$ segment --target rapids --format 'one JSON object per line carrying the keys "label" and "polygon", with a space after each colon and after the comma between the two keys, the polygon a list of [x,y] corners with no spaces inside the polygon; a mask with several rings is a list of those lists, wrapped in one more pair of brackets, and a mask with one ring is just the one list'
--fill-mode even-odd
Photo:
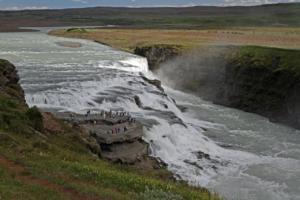
{"label": "rapids", "polygon": [[[185,180],[196,186],[203,186],[217,192],[228,199],[241,200],[300,200],[300,131],[270,122],[265,118],[252,114],[233,109],[215,105],[198,97],[164,86],[165,92],[144,80],[141,75],[151,78],[156,77],[149,72],[146,59],[86,40],[59,38],[36,32],[34,33],[0,33],[0,58],[7,59],[17,66],[20,77],[20,82],[25,92],[27,103],[31,106],[35,105],[45,110],[58,111],[71,111],[79,113],[85,113],[87,109],[96,112],[103,110],[117,110],[122,109],[130,112],[145,125],[144,140],[150,143],[153,156],[158,157],[168,164],[168,169],[173,172],[176,178]],[[58,44],[64,42],[73,42],[80,43],[81,47],[75,48],[65,47]],[[141,101],[144,109],[137,106],[134,99],[136,95]]]}

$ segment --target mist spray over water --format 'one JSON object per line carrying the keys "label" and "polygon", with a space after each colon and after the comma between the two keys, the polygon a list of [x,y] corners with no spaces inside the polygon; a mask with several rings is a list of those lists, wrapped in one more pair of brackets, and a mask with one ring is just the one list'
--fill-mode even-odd
{"label": "mist spray over water", "polygon": [[157,72],[157,76],[167,85],[173,88],[186,91],[191,92],[198,94],[205,99],[214,100],[217,96],[221,89],[224,82],[225,75],[226,55],[233,49],[225,46],[219,47],[208,46],[196,49],[195,49],[174,59],[162,64]]}

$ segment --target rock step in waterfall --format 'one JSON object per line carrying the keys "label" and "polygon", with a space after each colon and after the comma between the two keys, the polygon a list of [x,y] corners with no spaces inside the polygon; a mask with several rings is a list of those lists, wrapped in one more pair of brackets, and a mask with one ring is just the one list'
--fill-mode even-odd
{"label": "rock step in waterfall", "polygon": [[142,140],[143,132],[143,128],[142,124],[137,121],[127,113],[123,112],[117,112],[113,115],[112,112],[101,112],[101,114],[90,114],[88,113],[84,115],[68,112],[56,112],[58,113],[53,113],[56,118],[63,120],[84,131],[91,136],[96,140],[101,150],[100,152],[100,156],[113,162],[120,162],[126,164],[133,164],[141,161],[149,155],[149,145]]}

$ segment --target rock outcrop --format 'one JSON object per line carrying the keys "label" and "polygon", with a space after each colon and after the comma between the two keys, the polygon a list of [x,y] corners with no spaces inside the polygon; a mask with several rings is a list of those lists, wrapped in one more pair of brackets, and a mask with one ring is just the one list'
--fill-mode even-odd
{"label": "rock outcrop", "polygon": [[19,83],[19,78],[15,66],[9,62],[5,60],[0,60],[0,129],[11,132],[24,134],[29,133],[40,133],[43,129],[43,122],[42,115],[39,110],[35,107],[29,108],[25,101],[24,92]]}
{"label": "rock outcrop", "polygon": [[164,92],[164,90],[161,84],[161,81],[156,79],[153,80],[149,79],[146,77],[142,75],[142,77],[141,75],[142,79],[152,85],[156,86],[160,91]]}
{"label": "rock outcrop", "polygon": [[180,46],[174,45],[154,45],[152,46],[136,47],[134,51],[135,54],[138,55],[142,56],[147,58],[150,70],[153,71],[157,70],[159,67],[159,65],[181,54]]}
{"label": "rock outcrop", "polygon": [[111,117],[104,117],[99,114],[89,115],[90,116],[81,115],[73,113],[55,113],[54,115],[58,118],[68,122],[72,124],[86,134],[84,138],[93,138],[92,146],[90,144],[91,142],[86,140],[86,144],[93,152],[97,152],[97,154],[103,158],[108,160],[114,163],[131,164],[139,164],[143,162],[151,163],[151,166],[154,168],[158,167],[158,162],[149,158],[149,147],[147,143],[142,140],[143,132],[143,126],[139,122],[135,122],[131,123],[127,120],[127,116],[110,118]]}
{"label": "rock outcrop", "polygon": [[295,60],[300,58],[300,51],[277,50],[265,49],[259,57],[256,53],[240,53],[226,63],[225,70],[224,84],[216,97],[215,102],[221,104],[266,116],[275,122],[280,122],[300,129],[300,63]]}
{"label": "rock outcrop", "polygon": [[19,77],[17,71],[14,65],[9,62],[5,60],[1,60],[0,58],[0,91],[5,93],[12,97],[22,101],[23,102],[25,102],[24,94],[23,90],[19,84],[18,85]]}
{"label": "rock outcrop", "polygon": [[14,66],[9,62],[5,60],[0,60],[0,79],[0,83],[1,87],[6,86],[8,86],[10,84],[17,84],[19,80],[19,78],[17,74],[17,72]]}

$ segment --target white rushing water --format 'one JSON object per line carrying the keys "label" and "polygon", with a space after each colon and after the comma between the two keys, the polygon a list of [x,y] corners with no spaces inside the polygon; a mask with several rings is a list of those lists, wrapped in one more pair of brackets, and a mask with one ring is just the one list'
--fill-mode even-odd
{"label": "white rushing water", "polygon": [[[127,53],[118,51],[96,43],[84,40],[66,39],[48,36],[42,33],[0,33],[0,58],[8,59],[17,66],[21,80],[20,82],[25,91],[27,103],[31,106],[35,105],[42,108],[60,111],[70,111],[82,113],[89,109],[96,113],[101,110],[122,109],[130,112],[145,125],[145,132],[144,139],[150,143],[153,156],[159,157],[168,164],[168,168],[179,178],[187,181],[193,185],[208,187],[229,199],[240,200],[300,200],[300,132],[294,129],[271,123],[265,118],[237,110],[215,105],[209,102],[204,101],[198,97],[165,87],[165,92],[144,80],[140,74],[150,77],[154,76],[148,70],[147,61],[143,58]],[[73,48],[60,46],[61,42],[81,42],[81,48]],[[134,97],[139,97],[145,109],[139,108],[135,102]],[[184,113],[179,107],[186,107]]]}

